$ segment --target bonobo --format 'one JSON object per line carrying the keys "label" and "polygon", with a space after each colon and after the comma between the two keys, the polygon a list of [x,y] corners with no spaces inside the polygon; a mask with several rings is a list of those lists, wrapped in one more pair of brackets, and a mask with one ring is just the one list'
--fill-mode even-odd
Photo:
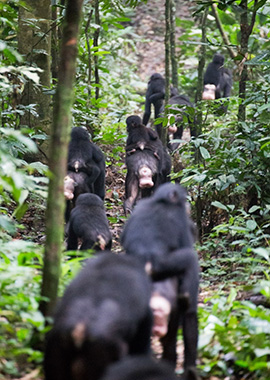
{"label": "bonobo", "polygon": [[64,179],[64,194],[66,201],[65,219],[67,223],[69,220],[70,214],[75,204],[76,200],[80,194],[86,193],[90,193],[91,192],[91,188],[88,182],[88,177],[87,173],[83,172],[80,172],[68,171],[67,174]]}
{"label": "bonobo", "polygon": [[99,250],[111,249],[112,238],[108,222],[104,208],[103,201],[97,195],[89,193],[79,195],[76,201],[75,207],[71,212],[69,225],[68,229],[67,250],[77,250],[79,238],[82,242],[80,250],[92,249]]}
{"label": "bonobo", "polygon": [[129,357],[125,358],[119,362],[112,365],[108,368],[102,380],[177,380],[177,376],[174,374],[174,370],[168,363],[161,361],[157,361],[150,357],[146,356],[138,356],[134,357]]}
{"label": "bonobo", "polygon": [[[67,202],[71,202],[71,207],[68,203],[67,208],[69,211],[74,205],[77,197],[80,193],[89,192],[96,194],[102,199],[104,199],[105,193],[105,161],[104,156],[99,147],[89,140],[89,135],[87,131],[80,127],[74,127],[71,132],[71,140],[69,144],[68,153],[67,175],[69,178],[69,186],[65,182],[65,193],[69,194],[71,190],[67,191],[67,186],[70,190],[70,177],[74,182],[74,198],[67,198],[66,194]],[[69,217],[69,212],[66,212],[66,222]]]}
{"label": "bonobo", "polygon": [[[187,96],[183,95],[175,95],[170,98],[168,103],[169,107],[169,116],[175,116],[175,121],[173,125],[168,124],[168,146],[170,150],[175,150],[179,145],[179,143],[173,143],[169,141],[177,139],[182,140],[183,131],[185,123],[183,116],[185,116],[187,120],[190,130],[191,136],[195,136],[196,132],[194,125],[195,125],[194,120],[194,107]],[[158,134],[161,135],[162,123],[156,126]],[[160,112],[164,112],[164,107],[162,107]]]}
{"label": "bonobo", "polygon": [[167,183],[160,186],[150,198],[141,200],[125,225],[121,238],[122,244],[128,254],[136,257],[142,262],[154,281],[159,283],[154,283],[151,304],[154,314],[154,322],[153,333],[162,338],[161,342],[163,346],[163,357],[176,365],[176,346],[178,325],[182,322],[185,349],[184,362],[185,373],[183,378],[188,379],[187,375],[196,364],[198,332],[197,319],[198,273],[198,261],[197,256],[193,249],[193,240],[191,223],[186,210],[186,192],[180,185]]}
{"label": "bonobo", "polygon": [[83,380],[87,379],[98,380],[110,364],[119,360],[127,355],[148,355],[150,351],[150,342],[152,319],[152,315],[149,305],[151,290],[151,284],[141,264],[131,257],[125,255],[106,252],[88,260],[85,266],[67,288],[57,308],[54,318],[54,324],[52,329],[48,334],[46,344],[44,366],[46,380]]}
{"label": "bonobo", "polygon": [[155,152],[156,150],[156,144],[151,144],[159,139],[155,131],[143,125],[140,117],[136,115],[131,115],[126,120],[128,136],[126,144],[129,154],[134,148],[134,150],[138,149],[143,150],[144,148],[151,149]]}
{"label": "bonobo", "polygon": [[212,61],[208,65],[206,71],[204,75],[204,90],[202,96],[202,100],[213,100],[221,98],[230,97],[231,93],[232,83],[232,75],[230,71],[224,67],[224,56],[220,54],[215,54]]}
{"label": "bonobo", "polygon": [[165,80],[162,76],[162,75],[158,73],[154,73],[150,78],[147,89],[145,103],[145,110],[143,118],[143,124],[146,126],[150,118],[151,112],[151,106],[153,103],[154,109],[154,115],[155,119],[159,117],[160,110],[162,106],[165,95]]}
{"label": "bonobo", "polygon": [[141,122],[140,117],[134,115],[128,117],[126,121],[128,136],[126,146],[126,159],[127,173],[125,183],[125,195],[126,199],[124,205],[125,213],[131,212],[133,205],[140,196],[143,198],[151,195],[154,190],[161,184],[169,180],[168,176],[169,176],[171,168],[171,160],[169,155],[164,148],[155,131],[144,126]]}

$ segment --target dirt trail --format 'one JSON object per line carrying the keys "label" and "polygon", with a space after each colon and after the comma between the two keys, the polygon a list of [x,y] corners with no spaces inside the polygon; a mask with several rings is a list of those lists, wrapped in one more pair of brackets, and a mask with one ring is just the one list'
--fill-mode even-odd
{"label": "dirt trail", "polygon": [[[136,15],[133,24],[136,34],[141,35],[141,40],[136,43],[136,53],[138,64],[137,73],[143,82],[147,83],[151,75],[156,72],[165,75],[165,48],[164,44],[165,24],[165,0],[153,0],[145,4],[139,5],[136,9]],[[180,17],[183,19],[191,19],[190,8],[190,3],[183,0],[176,0],[176,16]],[[181,338],[178,343],[178,361],[176,370],[177,372],[182,371],[183,359],[183,344]],[[158,339],[153,339],[152,343],[152,347],[158,358],[163,350],[162,349]],[[189,131],[185,130],[182,138],[188,141],[190,139],[190,135]],[[176,37],[178,37],[184,32],[179,26],[176,30]]]}
{"label": "dirt trail", "polygon": [[[148,81],[149,77],[155,72],[158,72],[164,76],[165,70],[165,53],[164,42],[165,20],[165,0],[153,0],[145,4],[139,5],[136,9],[136,16],[134,22],[134,27],[138,35],[142,36],[142,40],[136,44],[137,54],[139,64],[138,65],[138,74],[142,80]],[[190,8],[190,3],[184,0],[175,0],[176,8],[176,16],[185,19],[191,19]],[[176,36],[179,37],[183,31],[180,27],[176,27]]]}

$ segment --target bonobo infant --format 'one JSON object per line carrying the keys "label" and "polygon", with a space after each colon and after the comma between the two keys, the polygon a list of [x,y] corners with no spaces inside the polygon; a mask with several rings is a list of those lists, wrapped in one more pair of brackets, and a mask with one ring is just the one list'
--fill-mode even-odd
{"label": "bonobo infant", "polygon": [[56,310],[53,328],[48,334],[46,343],[44,367],[46,380],[98,380],[103,374],[107,366],[121,359],[127,355],[136,355],[149,354],[152,317],[149,305],[151,285],[142,265],[132,258],[125,255],[106,252],[88,260],[85,266],[67,288]]}
{"label": "bonobo infant", "polygon": [[67,250],[77,250],[78,248],[79,238],[81,241],[81,250],[91,249],[100,250],[111,249],[112,239],[106,214],[104,208],[103,201],[97,195],[89,193],[79,195],[76,201],[75,207],[71,212],[70,221],[68,229]]}
{"label": "bonobo infant", "polygon": [[126,199],[124,203],[124,207],[125,213],[130,212],[137,199],[150,196],[160,184],[166,182],[170,173],[171,167],[171,161],[170,157],[164,148],[156,132],[153,130],[144,126],[141,121],[140,117],[136,115],[132,115],[126,119],[128,136],[126,146],[126,159],[127,173],[125,183],[125,193]]}
{"label": "bonobo infant", "polygon": [[177,356],[176,349],[177,333],[179,324],[182,323],[185,350],[184,359],[184,371],[183,379],[188,379],[191,372],[197,374],[193,369],[196,365],[198,332],[197,319],[197,302],[199,277],[198,258],[193,249],[193,240],[191,223],[186,210],[186,191],[179,185],[167,183],[160,186],[151,197],[140,201],[125,225],[121,238],[122,244],[128,254],[138,258],[144,265],[154,282],[152,291],[151,306],[154,316],[153,334],[161,338],[163,349],[163,358],[170,361],[175,365]]}

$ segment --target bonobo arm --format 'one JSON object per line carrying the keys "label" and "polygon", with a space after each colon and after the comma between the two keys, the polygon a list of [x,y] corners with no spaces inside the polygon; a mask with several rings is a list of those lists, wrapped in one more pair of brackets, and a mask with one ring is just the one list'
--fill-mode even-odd
{"label": "bonobo arm", "polygon": [[78,238],[76,234],[75,234],[72,226],[72,222],[70,222],[68,234],[67,248],[68,252],[70,250],[77,250],[78,246]]}
{"label": "bonobo arm", "polygon": [[224,86],[223,97],[230,97],[231,93],[232,83],[232,79],[230,74],[228,73],[224,73],[224,78],[225,84]]}
{"label": "bonobo arm", "polygon": [[163,92],[159,92],[152,94],[149,98],[151,103],[153,103],[154,104],[157,100],[164,99],[165,95],[165,93]]}
{"label": "bonobo arm", "polygon": [[86,172],[88,175],[88,177],[87,182],[92,184],[98,177],[100,173],[100,169],[97,165],[90,162],[88,163],[86,163]]}
{"label": "bonobo arm", "polygon": [[93,144],[92,148],[93,152],[93,160],[97,163],[98,163],[103,160],[104,157],[102,152],[98,147]]}
{"label": "bonobo arm", "polygon": [[146,125],[147,125],[148,122],[150,118],[151,112],[151,104],[150,97],[146,96],[145,106],[145,110],[143,118],[143,124]]}
{"label": "bonobo arm", "polygon": [[182,248],[184,249],[179,249],[169,253],[163,257],[157,257],[156,260],[152,260],[151,264],[152,266],[150,272],[151,278],[152,276],[153,281],[160,281],[169,277],[178,276],[183,274],[192,267],[194,267],[194,263],[196,266],[198,260],[196,255],[192,248]]}
{"label": "bonobo arm", "polygon": [[157,132],[150,128],[148,128],[148,134],[150,139],[153,140],[157,140],[158,137]]}

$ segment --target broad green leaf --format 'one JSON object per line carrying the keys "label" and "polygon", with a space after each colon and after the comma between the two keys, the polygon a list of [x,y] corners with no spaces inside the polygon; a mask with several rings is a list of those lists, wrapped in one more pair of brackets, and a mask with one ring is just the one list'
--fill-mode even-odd
{"label": "broad green leaf", "polygon": [[211,205],[218,208],[222,209],[226,211],[229,211],[227,206],[223,205],[222,203],[218,201],[213,201],[215,202],[211,202]]}
{"label": "broad green leaf", "polygon": [[210,155],[207,149],[201,146],[200,147],[199,149],[201,154],[204,159],[209,159],[210,157]]}
{"label": "broad green leaf", "polygon": [[267,249],[263,248],[256,248],[252,250],[254,251],[253,252],[262,257],[269,262],[270,262],[269,251]]}
{"label": "broad green leaf", "polygon": [[252,231],[256,229],[258,227],[257,223],[253,220],[248,220],[246,223],[247,228]]}

